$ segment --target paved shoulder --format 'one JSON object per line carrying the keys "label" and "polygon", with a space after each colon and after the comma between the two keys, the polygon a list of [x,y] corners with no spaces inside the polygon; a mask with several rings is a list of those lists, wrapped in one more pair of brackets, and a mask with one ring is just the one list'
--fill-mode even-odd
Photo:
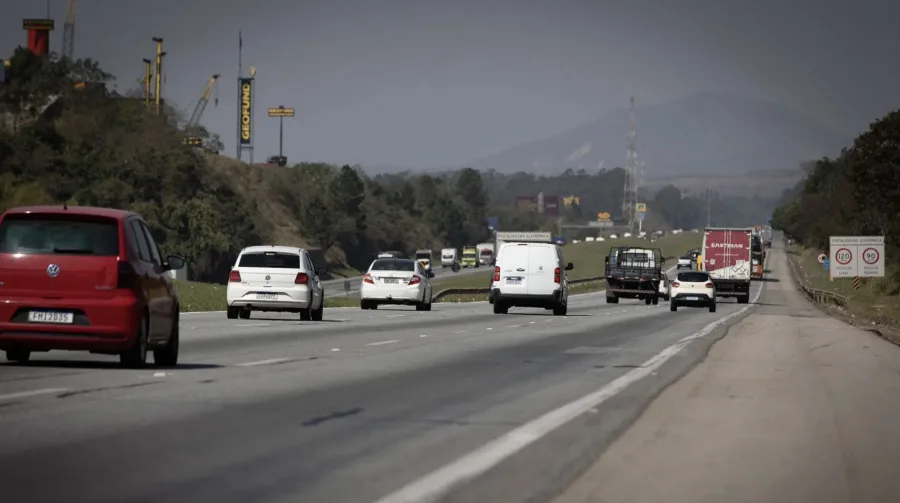
{"label": "paved shoulder", "polygon": [[789,275],[785,255],[777,249],[772,253],[774,274],[756,312],[731,329],[728,335],[713,347],[707,359],[661,395],[629,430],[554,503],[658,501],[677,503],[716,501],[801,502],[875,502],[896,501],[900,492],[900,479],[894,474],[900,463],[900,439],[895,430],[900,411],[900,349],[876,336],[849,326],[820,312],[801,297]]}

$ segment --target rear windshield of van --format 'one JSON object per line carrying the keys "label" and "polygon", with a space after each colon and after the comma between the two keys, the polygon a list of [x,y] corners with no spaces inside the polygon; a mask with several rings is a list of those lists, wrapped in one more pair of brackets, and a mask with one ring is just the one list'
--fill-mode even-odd
{"label": "rear windshield of van", "polygon": [[119,235],[118,220],[77,214],[65,215],[6,215],[0,223],[0,253],[10,253],[56,255],[119,256]]}
{"label": "rear windshield of van", "polygon": [[374,261],[370,269],[373,271],[415,271],[415,264],[413,261],[406,259],[389,259],[387,260],[378,260]]}
{"label": "rear windshield of van", "polygon": [[238,268],[273,268],[300,269],[300,256],[297,254],[273,252],[254,252],[242,254],[238,264]]}

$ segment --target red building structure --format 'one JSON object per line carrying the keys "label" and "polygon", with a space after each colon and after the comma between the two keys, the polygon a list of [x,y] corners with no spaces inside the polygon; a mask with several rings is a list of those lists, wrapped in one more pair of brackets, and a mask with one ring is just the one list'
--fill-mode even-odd
{"label": "red building structure", "polygon": [[28,49],[38,56],[46,56],[49,52],[49,37],[50,33],[55,27],[53,19],[23,19],[23,28],[28,32],[27,39],[27,45]]}

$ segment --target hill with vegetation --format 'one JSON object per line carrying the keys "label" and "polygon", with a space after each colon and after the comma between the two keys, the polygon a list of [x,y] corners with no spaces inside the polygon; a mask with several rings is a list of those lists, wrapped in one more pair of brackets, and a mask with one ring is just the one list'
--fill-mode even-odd
{"label": "hill with vegetation", "polygon": [[[851,298],[851,312],[860,309],[855,314],[879,318],[884,315],[893,320],[892,324],[900,326],[900,268],[896,259],[900,253],[900,110],[890,113],[875,122],[836,158],[824,158],[807,167],[804,179],[783,194],[779,205],[773,215],[772,226],[784,231],[807,248],[801,256],[807,260],[805,270],[814,271],[822,277],[828,276],[814,260],[819,251],[828,251],[830,236],[876,235],[885,237],[886,277],[867,281],[865,287],[858,291],[851,289],[848,282],[820,280],[815,287],[833,290]],[[877,316],[871,315],[880,309],[882,313]]]}
{"label": "hill with vegetation", "polygon": [[[522,173],[481,172],[470,168],[431,174],[400,173],[369,176],[359,167],[306,162],[287,168],[249,165],[215,154],[220,148],[218,137],[205,131],[191,132],[204,138],[203,149],[184,145],[177,112],[168,106],[160,116],[147,109],[142,101],[110,91],[112,77],[91,60],[63,61],[37,57],[21,47],[14,55],[0,90],[0,211],[10,207],[44,203],[114,207],[134,210],[146,218],[165,253],[183,255],[189,262],[189,279],[223,283],[238,252],[245,246],[270,243],[301,246],[322,251],[332,271],[339,275],[364,268],[379,250],[396,249],[410,252],[417,248],[459,247],[488,239],[486,216],[498,217],[503,230],[556,230],[559,221],[514,209],[516,195],[579,195],[582,204],[565,209],[562,221],[583,224],[601,210],[616,214],[622,203],[623,170],[615,169],[590,173],[569,170],[555,177]],[[675,187],[641,195],[651,208],[644,229],[689,228],[702,226],[706,219],[706,197],[684,197]],[[712,197],[713,222],[720,225],[759,223],[774,205],[763,199]]]}

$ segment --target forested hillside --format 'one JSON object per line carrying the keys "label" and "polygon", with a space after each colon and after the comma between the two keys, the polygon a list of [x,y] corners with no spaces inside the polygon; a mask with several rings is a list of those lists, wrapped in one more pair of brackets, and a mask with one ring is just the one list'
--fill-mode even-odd
{"label": "forested hillside", "polygon": [[884,235],[886,240],[886,262],[889,281],[884,283],[893,295],[900,294],[900,270],[896,261],[900,247],[900,111],[893,111],[874,123],[836,158],[824,158],[808,168],[805,179],[783,194],[781,204],[773,214],[773,226],[782,229],[807,246],[827,250],[830,235]]}
{"label": "forested hillside", "polygon": [[[57,203],[130,208],[146,217],[165,252],[183,255],[188,259],[190,279],[223,282],[238,251],[245,246],[268,242],[325,249],[332,270],[365,267],[375,252],[389,248],[410,251],[419,247],[461,246],[487,239],[486,216],[499,216],[503,230],[555,230],[558,222],[514,210],[515,195],[580,195],[582,204],[564,211],[565,221],[584,223],[602,210],[617,215],[621,208],[623,171],[619,168],[592,173],[567,171],[558,177],[543,177],[522,173],[509,175],[465,169],[433,175],[411,174],[368,176],[358,167],[305,162],[286,169],[246,164],[181,144],[184,133],[178,127],[177,112],[170,108],[160,117],[144,108],[143,100],[124,97],[109,90],[112,77],[91,60],[63,62],[37,57],[22,48],[15,53],[0,92],[0,209],[30,204]],[[682,198],[679,190],[670,187],[645,196],[650,210],[645,229],[701,227],[706,222],[707,202],[705,198]],[[772,208],[767,200],[712,197],[711,205],[714,225],[748,225],[761,222]],[[217,143],[215,135],[209,136],[207,146]]]}

